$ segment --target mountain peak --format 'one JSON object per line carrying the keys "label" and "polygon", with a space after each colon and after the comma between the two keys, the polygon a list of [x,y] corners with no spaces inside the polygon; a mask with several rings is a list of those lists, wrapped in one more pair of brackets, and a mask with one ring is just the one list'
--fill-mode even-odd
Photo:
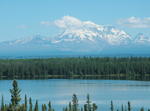
{"label": "mountain peak", "polygon": [[[99,43],[103,43],[98,45],[101,45],[105,43],[112,45],[118,45],[122,43],[124,44],[128,44],[130,42],[131,38],[131,37],[122,30],[118,30],[115,26],[106,25],[104,26],[96,25],[94,26],[94,23],[93,26],[94,27],[89,27],[80,29],[67,29],[61,33],[53,37],[53,41],[51,42],[56,43],[60,43],[60,42],[62,43],[63,41],[66,42],[72,41],[80,43],[81,41],[92,42],[97,44]],[[90,23],[88,24],[92,24],[92,23]]]}
{"label": "mountain peak", "polygon": [[[93,51],[98,52],[108,50],[114,47],[115,48],[120,48],[119,51],[121,51],[123,47],[137,46],[140,44],[149,46],[150,44],[150,37],[145,36],[144,34],[140,33],[134,38],[132,40],[132,37],[122,30],[117,29],[116,27],[111,25],[107,25],[101,26],[102,25],[97,25],[89,21],[85,22],[85,27],[79,28],[68,28],[62,32],[52,37],[48,38],[38,35],[33,35],[35,36],[23,38],[11,41],[7,41],[2,43],[0,43],[0,48],[4,50],[8,47],[8,48],[17,49],[22,48],[30,50],[35,50],[35,49],[39,50],[39,49],[48,51],[50,50],[69,51],[75,51],[80,52],[78,51],[91,52]],[[116,50],[111,50],[114,51]]]}
{"label": "mountain peak", "polygon": [[149,46],[150,38],[150,37],[145,36],[143,33],[138,33],[133,40],[133,43],[140,44],[148,44]]}
{"label": "mountain peak", "polygon": [[134,37],[137,38],[145,38],[146,37],[143,33],[139,33]]}
{"label": "mountain peak", "polygon": [[134,37],[145,37],[145,35],[144,34],[140,32],[141,33],[139,33]]}
{"label": "mountain peak", "polygon": [[140,32],[141,33],[136,34],[139,35],[144,35],[144,34]]}

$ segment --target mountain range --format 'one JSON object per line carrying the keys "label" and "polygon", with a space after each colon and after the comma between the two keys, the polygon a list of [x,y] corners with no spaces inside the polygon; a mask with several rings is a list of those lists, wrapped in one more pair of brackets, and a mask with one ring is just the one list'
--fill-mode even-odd
{"label": "mountain range", "polygon": [[64,30],[64,31],[52,37],[45,37],[38,35],[30,37],[23,38],[15,40],[3,42],[0,43],[0,56],[9,55],[42,55],[71,54],[149,54],[150,50],[150,37],[148,37],[141,33],[137,34],[137,36],[133,38],[128,34],[125,31],[117,29],[115,26],[106,25],[104,26],[97,25],[95,26],[76,29],[73,28]]}

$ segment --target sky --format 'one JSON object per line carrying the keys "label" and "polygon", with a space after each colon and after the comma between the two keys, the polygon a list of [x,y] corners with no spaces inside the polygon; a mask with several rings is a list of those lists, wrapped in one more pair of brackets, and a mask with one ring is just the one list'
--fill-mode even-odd
{"label": "sky", "polygon": [[116,26],[119,30],[123,30],[132,37],[135,37],[138,33],[142,33],[149,37],[150,37],[150,0],[0,0],[0,42],[8,41],[26,37],[31,37],[35,35],[40,35],[44,37],[51,37],[59,33],[63,30],[70,28],[82,28],[88,20],[89,25],[112,25]]}

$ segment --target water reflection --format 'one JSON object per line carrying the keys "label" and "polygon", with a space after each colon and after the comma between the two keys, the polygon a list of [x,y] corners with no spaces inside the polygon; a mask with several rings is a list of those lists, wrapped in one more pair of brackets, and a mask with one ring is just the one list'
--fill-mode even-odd
{"label": "water reflection", "polygon": [[[58,77],[60,76],[48,77],[44,76],[46,77],[28,77],[28,78],[21,76],[23,77],[16,77],[12,78],[10,77],[11,78],[1,77],[0,75],[0,80],[6,80],[21,79],[21,80],[28,79],[32,79],[30,80],[39,79],[80,79],[95,80],[128,80],[130,79],[125,76],[96,76],[92,75],[94,76],[79,76],[67,78],[64,76],[62,76]],[[143,81],[150,81],[150,76],[136,76],[135,75],[134,80]]]}
{"label": "water reflection", "polygon": [[[85,105],[87,93],[91,94],[90,95],[90,99],[92,102],[97,104],[99,108],[103,111],[109,111],[110,109],[110,101],[112,100],[114,104],[114,110],[118,110],[117,109],[121,110],[121,106],[122,104],[127,106],[127,102],[130,101],[132,110],[135,111],[139,110],[142,106],[147,110],[148,110],[150,101],[150,82],[148,81],[139,81],[119,80],[102,80],[96,79],[98,80],[94,80],[88,79],[90,80],[76,79],[77,80],[71,79],[49,79],[43,80],[45,79],[41,79],[39,80],[18,80],[19,88],[23,89],[22,90],[21,92],[22,104],[24,101],[24,95],[27,94],[27,96],[28,100],[31,96],[32,97],[33,103],[33,105],[35,105],[35,101],[38,100],[40,105],[44,103],[48,104],[48,101],[51,101],[53,109],[54,107],[56,111],[61,111],[64,107],[68,106],[70,100],[71,102],[72,98],[72,96],[74,92],[77,96],[79,101],[80,107],[84,107],[83,106],[84,103]],[[4,95],[5,104],[10,102],[10,94],[9,89],[13,88],[12,87],[12,80],[1,80],[0,83],[1,88],[0,93]]]}

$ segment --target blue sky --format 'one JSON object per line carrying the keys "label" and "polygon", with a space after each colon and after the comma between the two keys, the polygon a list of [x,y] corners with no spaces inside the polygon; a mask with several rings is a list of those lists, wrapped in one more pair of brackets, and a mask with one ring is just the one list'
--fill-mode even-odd
{"label": "blue sky", "polygon": [[65,30],[65,27],[62,27],[60,23],[64,22],[68,24],[71,24],[70,27],[73,25],[69,22],[74,22],[74,20],[76,21],[78,26],[82,23],[86,21],[90,21],[96,24],[101,25],[113,25],[117,27],[118,29],[123,30],[127,33],[133,37],[134,37],[140,32],[144,34],[149,37],[150,37],[150,0],[0,0],[0,42],[26,37],[30,37],[36,35],[40,35],[46,37],[51,37],[58,33],[62,30]]}

